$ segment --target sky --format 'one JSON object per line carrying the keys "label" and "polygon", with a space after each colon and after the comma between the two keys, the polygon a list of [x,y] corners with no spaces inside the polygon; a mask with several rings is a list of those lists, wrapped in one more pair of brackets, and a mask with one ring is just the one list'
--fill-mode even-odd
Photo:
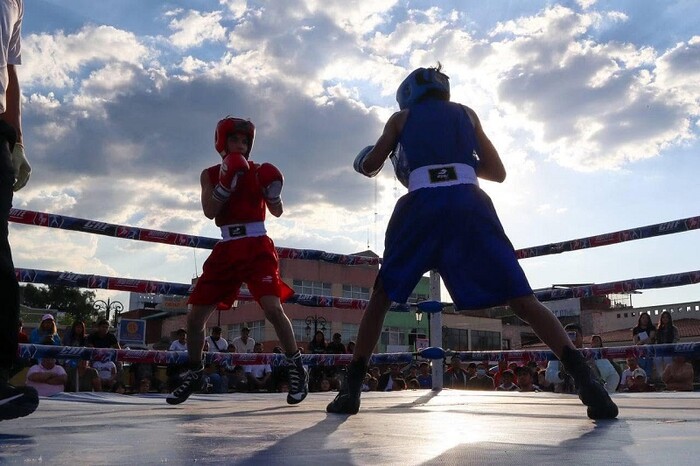
{"label": "sky", "polygon": [[[257,129],[251,160],[274,163],[284,174],[285,215],[278,219],[268,215],[267,231],[278,246],[350,253],[371,249],[381,255],[385,228],[396,200],[406,192],[388,163],[375,180],[354,173],[352,163],[359,150],[377,140],[388,117],[397,110],[396,87],[412,69],[440,64],[450,78],[452,99],[474,108],[509,172],[504,184],[482,181],[515,248],[535,246],[700,215],[697,177],[700,172],[700,30],[697,21],[698,1],[596,0],[561,1],[297,0],[281,1],[205,0],[145,2],[141,0],[36,0],[26,1],[20,72],[25,149],[33,170],[29,185],[15,195],[14,207],[145,228],[216,237],[219,230],[201,213],[199,176],[203,169],[221,160],[212,145],[216,121],[227,115],[252,119]],[[10,235],[16,267],[188,283],[200,270],[210,251],[113,239],[75,232],[11,224]],[[520,261],[534,289],[564,283],[597,283],[700,270],[699,230],[680,234]],[[700,284],[662,290],[647,290],[631,299],[636,307],[700,299]],[[123,293],[97,291],[99,297],[125,298]]]}

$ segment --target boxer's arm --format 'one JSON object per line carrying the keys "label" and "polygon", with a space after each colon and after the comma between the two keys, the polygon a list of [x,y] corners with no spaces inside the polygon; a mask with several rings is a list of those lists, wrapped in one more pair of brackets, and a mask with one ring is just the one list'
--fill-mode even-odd
{"label": "boxer's arm", "polygon": [[224,204],[224,202],[218,199],[213,196],[214,186],[209,178],[207,169],[202,171],[200,178],[201,190],[201,202],[204,215],[210,219],[214,219],[221,209]]}
{"label": "boxer's arm", "polygon": [[498,153],[494,145],[486,135],[483,129],[480,121],[476,113],[471,108],[464,106],[474,127],[477,140],[479,147],[477,153],[479,157],[479,162],[477,172],[477,176],[484,179],[497,182],[503,182],[506,177],[506,171]]}
{"label": "boxer's arm", "polygon": [[371,173],[379,170],[396,146],[401,132],[408,116],[408,110],[403,110],[393,114],[386,123],[382,134],[379,138],[370,152],[364,157],[363,169],[365,173]]}

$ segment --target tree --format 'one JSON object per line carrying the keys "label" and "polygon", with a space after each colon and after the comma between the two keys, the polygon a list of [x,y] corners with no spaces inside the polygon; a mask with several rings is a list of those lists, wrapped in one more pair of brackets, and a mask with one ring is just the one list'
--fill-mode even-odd
{"label": "tree", "polygon": [[22,303],[28,306],[39,308],[50,308],[62,311],[71,316],[73,320],[82,320],[86,322],[92,322],[98,313],[93,306],[96,295],[94,291],[86,290],[58,285],[51,285],[38,287],[28,283],[22,290]]}

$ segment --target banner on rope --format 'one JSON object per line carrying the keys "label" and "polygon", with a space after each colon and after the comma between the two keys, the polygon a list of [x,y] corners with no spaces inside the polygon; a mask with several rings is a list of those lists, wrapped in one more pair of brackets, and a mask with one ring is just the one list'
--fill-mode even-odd
{"label": "banner on rope", "polygon": [[[15,273],[18,281],[28,283],[37,283],[49,285],[57,284],[74,287],[107,289],[111,290],[186,296],[191,293],[194,285],[133,279],[127,279],[94,275],[16,268]],[[538,291],[533,294],[541,301],[548,301],[629,292],[637,290],[671,287],[700,283],[700,270],[690,272],[650,277],[586,286]],[[287,302],[312,307],[331,307],[364,310],[368,304],[368,300],[294,294]],[[390,310],[400,312],[407,312],[412,305],[393,303]],[[248,291],[241,291],[237,299],[251,301],[252,297]]]}
{"label": "banner on rope", "polygon": [[[47,213],[18,209],[11,209],[9,218],[10,222],[76,231],[133,240],[160,243],[193,248],[213,249],[219,239],[134,227]],[[593,236],[516,250],[517,259],[522,259],[573,251],[581,249],[606,246],[623,242],[648,238],[700,229],[700,216],[696,216],[667,222]],[[377,265],[381,263],[381,258],[363,256],[328,253],[320,250],[281,248],[277,248],[278,256],[285,259],[315,260],[348,265]]]}
{"label": "banner on rope", "polygon": [[[47,357],[59,359],[76,359],[135,363],[176,364],[186,364],[189,360],[187,351],[130,350],[124,349],[74,347],[28,344],[20,344],[18,354],[21,359],[37,359]],[[509,362],[514,361],[526,363],[530,361],[541,362],[558,359],[550,350],[470,351],[454,351],[431,347],[418,352],[380,353],[371,355],[370,364],[374,365],[399,364],[411,364],[416,356],[423,356],[428,359],[440,359],[456,356],[463,361],[505,361]],[[671,357],[679,354],[689,359],[700,358],[700,342],[695,342],[685,343],[582,349],[583,356],[590,359],[623,359],[631,356],[638,357]],[[203,359],[206,364],[232,365],[253,365],[268,364],[274,367],[283,366],[287,364],[285,355],[273,353],[214,353],[208,352],[203,354]],[[302,359],[304,364],[310,366],[336,366],[349,364],[352,359],[352,354],[303,354]]]}

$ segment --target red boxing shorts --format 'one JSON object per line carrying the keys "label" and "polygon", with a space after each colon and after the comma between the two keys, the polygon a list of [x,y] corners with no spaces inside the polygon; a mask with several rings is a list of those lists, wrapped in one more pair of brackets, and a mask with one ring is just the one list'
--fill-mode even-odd
{"label": "red boxing shorts", "polygon": [[230,307],[237,297],[242,283],[246,283],[255,300],[259,302],[260,298],[264,296],[278,296],[283,303],[293,295],[294,291],[281,280],[279,273],[279,260],[272,240],[267,236],[258,236],[218,242],[215,246],[211,254],[204,264],[202,276],[197,280],[195,287],[188,300],[188,304],[197,305],[213,305],[224,303]]}

